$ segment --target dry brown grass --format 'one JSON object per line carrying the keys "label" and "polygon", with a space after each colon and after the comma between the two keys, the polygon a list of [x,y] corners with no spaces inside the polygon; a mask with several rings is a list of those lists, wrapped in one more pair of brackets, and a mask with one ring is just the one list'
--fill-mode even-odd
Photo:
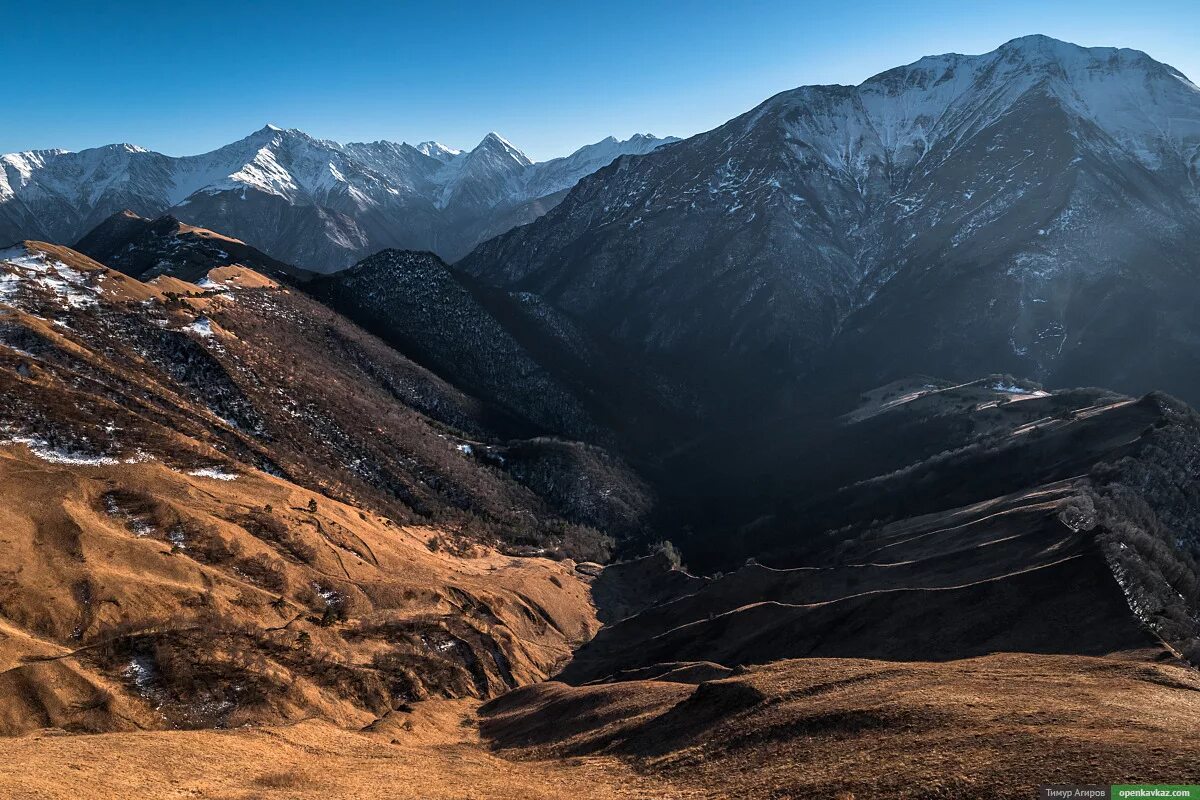
{"label": "dry brown grass", "polygon": [[455,800],[472,799],[571,800],[682,800],[707,796],[700,791],[679,789],[666,780],[641,775],[615,758],[601,757],[559,762],[513,762],[493,754],[480,742],[473,721],[474,704],[466,701],[438,701],[417,705],[412,712],[382,721],[369,733],[354,733],[312,720],[288,727],[226,731],[185,731],[65,736],[44,734],[0,740],[0,795],[7,800],[124,800],[132,798],[204,797],[213,800],[245,800],[249,798],[347,800]]}
{"label": "dry brown grass", "polygon": [[852,796],[863,798],[1023,799],[1035,796],[1038,784],[1197,783],[1200,779],[1200,673],[1175,663],[1154,661],[1152,652],[1103,658],[1009,654],[941,663],[913,663],[842,659],[796,659],[753,669],[743,675],[693,686],[647,682],[571,687],[555,682],[522,688],[483,707],[482,731],[509,755],[518,758],[585,757],[601,752],[629,757],[651,774],[722,797],[758,799]]}
{"label": "dry brown grass", "polygon": [[269,789],[296,789],[311,786],[312,780],[309,775],[293,769],[285,771],[272,772],[259,776],[253,780],[254,785]]}
{"label": "dry brown grass", "polygon": [[[511,685],[544,679],[598,626],[586,588],[566,563],[543,559],[513,559],[485,548],[469,560],[425,548],[429,528],[402,528],[325,497],[309,512],[310,491],[252,470],[229,482],[187,475],[157,462],[92,467],[48,463],[20,447],[0,447],[0,630],[0,734],[20,734],[47,727],[92,731],[278,723],[316,716],[359,728],[398,703],[434,696],[495,695]],[[139,689],[128,670],[135,657],[155,667],[151,689]],[[530,601],[544,608],[555,624],[528,615]],[[273,510],[267,523],[248,523],[268,504]],[[353,542],[362,556],[340,544]]]}
{"label": "dry brown grass", "polygon": [[224,731],[143,732],[74,737],[42,733],[0,740],[0,784],[14,800],[124,800],[129,797],[294,798],[373,800],[664,798],[737,798],[745,800],[796,798],[874,798],[983,800],[1031,798],[1040,783],[1197,782],[1200,748],[1193,735],[1200,723],[1200,678],[1191,670],[1145,659],[1146,654],[1099,658],[1007,654],[940,664],[828,659],[786,661],[698,687],[675,683],[640,682],[573,688],[554,683],[528,687],[495,701],[477,718],[475,702],[438,700],[412,704],[357,733],[312,720],[290,726]]}

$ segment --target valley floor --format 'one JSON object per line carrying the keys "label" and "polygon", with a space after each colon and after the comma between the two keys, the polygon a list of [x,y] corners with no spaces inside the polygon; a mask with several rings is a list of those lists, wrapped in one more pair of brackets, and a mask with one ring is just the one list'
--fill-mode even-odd
{"label": "valley floor", "polygon": [[0,784],[12,800],[206,797],[242,800],[284,798],[361,799],[550,798],[855,798],[1030,798],[1041,783],[1200,783],[1200,681],[1195,672],[1143,652],[1103,658],[1009,654],[941,663],[888,662],[857,659],[786,660],[697,686],[666,681],[638,681],[578,687],[552,682],[523,687],[480,708],[475,701],[427,701],[356,733],[312,720],[290,726],[224,731],[165,731],[78,736],[46,731],[0,740]]}
{"label": "valley floor", "polygon": [[313,720],[284,727],[250,728],[227,731],[161,731],[80,736],[44,731],[20,738],[0,738],[0,795],[6,800],[112,800],[190,798],[221,800],[283,800],[287,798],[320,798],[326,800],[462,800],[470,798],[520,798],[524,800],[606,800],[610,798],[690,798],[702,793],[676,789],[664,780],[640,775],[616,758],[603,756],[517,763],[491,753],[481,741],[475,721],[475,701],[433,701],[417,705],[413,713],[382,721],[371,731],[358,733]]}

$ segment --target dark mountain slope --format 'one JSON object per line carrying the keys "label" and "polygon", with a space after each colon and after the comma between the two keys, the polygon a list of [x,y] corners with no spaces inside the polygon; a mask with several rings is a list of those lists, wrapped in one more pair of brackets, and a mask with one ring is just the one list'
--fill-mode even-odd
{"label": "dark mountain slope", "polygon": [[448,266],[433,254],[385,250],[348,270],[307,283],[304,290],[457,385],[541,431],[599,442],[666,440],[692,422],[694,400],[663,374],[666,370],[630,352],[628,348],[586,331],[572,318],[531,293],[507,293],[483,285]]}
{"label": "dark mountain slope", "polygon": [[988,383],[962,387],[896,387],[871,398],[823,445],[832,455],[815,464],[777,462],[782,475],[793,475],[795,492],[734,532],[709,529],[682,543],[692,564],[729,567],[750,554],[759,559],[680,597],[608,626],[579,652],[561,677],[573,683],[639,672],[664,662],[706,662],[731,667],[797,657],[858,657],[897,660],[958,659],[999,651],[1101,655],[1166,642],[1176,652],[1200,660],[1200,533],[1194,513],[1200,500],[1200,417],[1179,402],[1155,394],[1138,400],[1091,391],[1050,394],[1013,387],[992,391]]}
{"label": "dark mountain slope", "polygon": [[305,291],[383,337],[394,346],[478,396],[484,397],[520,418],[527,419],[545,431],[595,438],[600,432],[578,400],[536,361],[435,254],[388,250],[378,254],[341,273],[312,282]]}
{"label": "dark mountain slope", "polygon": [[77,242],[73,249],[137,279],[148,280],[161,275],[167,275],[191,282],[201,281],[211,269],[239,264],[267,276],[292,282],[310,279],[313,274],[276,260],[239,240],[202,228],[186,225],[170,215],[150,220],[126,210],[110,217]]}
{"label": "dark mountain slope", "polygon": [[622,159],[584,180],[547,216],[480,246],[457,266],[491,285],[535,293],[580,319],[585,326],[646,355],[673,358],[723,420],[790,408],[815,385],[859,390],[917,372],[965,380],[986,371],[1009,372],[1057,385],[1092,384],[1139,392],[1161,387],[1200,400],[1192,369],[1199,333],[1186,309],[1194,303],[1199,267],[1192,244],[1200,235],[1200,124],[1200,90],[1178,72],[1135,51],[1076,46],[1037,36],[1018,39],[982,56],[939,55],[881,74],[856,87],[818,86],[788,91],[710,132],[633,159]]}

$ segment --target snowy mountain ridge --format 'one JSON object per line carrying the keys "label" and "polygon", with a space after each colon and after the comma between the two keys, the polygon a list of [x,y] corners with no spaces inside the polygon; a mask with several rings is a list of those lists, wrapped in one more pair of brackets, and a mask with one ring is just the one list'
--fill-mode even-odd
{"label": "snowy mountain ridge", "polygon": [[[1200,89],[1183,74],[1135,49],[1105,47],[1083,47],[1040,35],[1017,38],[982,56],[950,54],[923,58],[913,64],[886,71],[863,82],[849,97],[860,105],[865,127],[877,133],[880,147],[899,164],[909,163],[938,140],[978,131],[994,121],[1030,90],[1040,89],[1057,97],[1073,111],[1105,131],[1152,170],[1162,166],[1164,157],[1175,156],[1189,161],[1194,168],[1200,147]],[[780,102],[800,103],[808,99],[808,92],[797,90],[776,97]],[[830,87],[806,87],[819,93]],[[848,126],[845,131],[853,135],[856,126]]]}
{"label": "snowy mountain ridge", "polygon": [[[637,159],[623,159],[578,182],[563,201],[539,220],[486,242],[457,265],[469,275],[503,289],[533,292],[605,335],[703,374],[717,366],[730,370],[729,384],[760,388],[825,369],[865,389],[904,374],[971,375],[981,371],[1022,375],[1055,385],[1104,385],[1131,392],[1159,388],[1200,397],[1189,356],[1196,331],[1188,306],[1200,299],[1195,241],[1200,237],[1200,89],[1177,70],[1133,49],[1083,47],[1039,35],[1011,40],[986,55],[935,55],[875,75],[857,86],[805,86],[780,93],[723,125]],[[721,399],[752,408],[759,397]]]}
{"label": "snowy mountain ridge", "polygon": [[[268,124],[249,136],[205,154],[174,158],[125,143],[72,152],[55,149],[0,155],[0,240],[31,238],[72,243],[109,215],[128,208],[149,217],[170,211],[185,222],[219,227],[256,243],[279,258],[324,269],[343,267],[362,255],[387,246],[434,250],[452,258],[461,255],[499,224],[528,222],[552,203],[527,211],[524,206],[571,187],[578,179],[622,155],[645,153],[670,140],[641,134],[622,143],[610,138],[562,158],[536,163],[500,135],[491,132],[471,151],[461,151],[434,141],[415,145],[385,141],[343,144]],[[272,241],[270,226],[289,216],[298,218],[285,240]],[[324,241],[305,241],[314,229]],[[281,211],[278,204],[305,211]]]}

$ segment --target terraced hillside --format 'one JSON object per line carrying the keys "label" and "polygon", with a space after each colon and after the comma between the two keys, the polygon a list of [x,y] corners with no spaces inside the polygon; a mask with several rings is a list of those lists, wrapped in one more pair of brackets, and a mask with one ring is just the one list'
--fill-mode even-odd
{"label": "terraced hillside", "polygon": [[483,735],[508,757],[530,759],[617,756],[649,776],[718,797],[1022,798],[1049,784],[1153,783],[1166,774],[1194,782],[1200,749],[1189,732],[1200,717],[1200,639],[1196,512],[1200,466],[1200,417],[1162,394],[1135,399],[1095,389],[1053,393],[1002,375],[962,385],[919,378],[880,388],[824,429],[823,447],[757,451],[797,483],[794,495],[721,540],[707,533],[683,547],[684,558],[755,554],[740,567],[688,582],[666,572],[659,584],[674,589],[643,605],[615,606],[605,584],[636,586],[627,575],[644,575],[651,564],[609,566],[591,587],[606,624],[552,681],[515,690],[481,708]]}
{"label": "terraced hillside", "polygon": [[814,464],[778,457],[779,470],[804,488],[722,540],[708,535],[684,545],[684,554],[701,558],[719,548],[722,564],[749,557],[751,561],[700,587],[609,626],[580,650],[562,677],[574,683],[615,677],[663,662],[709,661],[732,667],[798,657],[844,657],[901,660],[947,660],[1004,652],[1100,655],[1168,643],[1176,651],[1200,662],[1200,629],[1193,611],[1200,596],[1197,580],[1196,469],[1200,455],[1200,421],[1188,407],[1158,394],[1137,400],[1096,390],[1051,393],[992,378],[964,385],[896,386],[865,396],[862,406],[830,427]]}

